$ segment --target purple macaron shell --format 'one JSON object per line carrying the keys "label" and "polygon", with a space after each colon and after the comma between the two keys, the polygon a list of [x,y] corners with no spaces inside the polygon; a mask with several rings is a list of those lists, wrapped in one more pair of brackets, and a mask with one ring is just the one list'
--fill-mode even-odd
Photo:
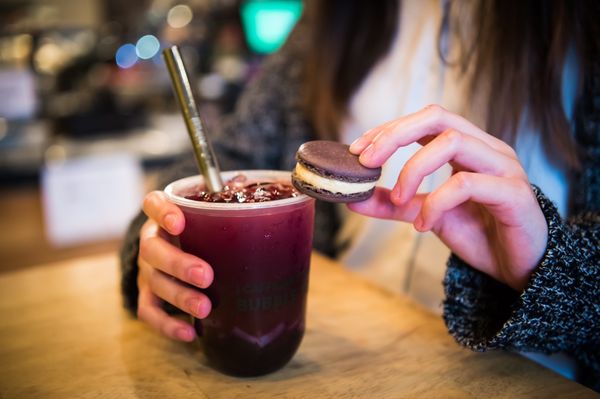
{"label": "purple macaron shell", "polygon": [[[349,152],[349,146],[344,144],[332,141],[319,140],[305,143],[298,150],[296,154],[297,162],[316,174],[327,178],[350,183],[364,183],[377,181],[381,174],[381,168],[368,168],[359,163],[358,156]],[[302,180],[294,173],[292,177],[292,183],[298,190],[314,198],[330,202],[356,202],[368,199],[373,194],[374,188],[365,191],[351,194],[334,193],[319,187],[314,186]]]}
{"label": "purple macaron shell", "polygon": [[300,146],[296,154],[297,161],[310,170],[322,176],[349,182],[368,182],[377,181],[381,174],[381,167],[377,168],[368,168],[359,163],[358,156],[349,152],[349,146],[335,141],[319,140],[307,142]]}

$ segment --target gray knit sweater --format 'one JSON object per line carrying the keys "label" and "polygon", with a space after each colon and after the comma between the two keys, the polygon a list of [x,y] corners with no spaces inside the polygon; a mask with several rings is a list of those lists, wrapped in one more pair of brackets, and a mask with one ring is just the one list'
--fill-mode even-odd
{"label": "gray knit sweater", "polygon": [[[525,290],[520,294],[472,268],[454,255],[450,258],[444,283],[446,295],[444,317],[450,333],[462,344],[474,350],[503,349],[551,353],[561,351],[573,355],[581,367],[579,380],[596,389],[600,388],[600,66],[596,63],[596,72],[591,80],[585,83],[584,95],[576,109],[576,137],[584,149],[582,171],[574,177],[569,220],[562,220],[553,204],[534,186],[535,192],[548,223],[549,239],[546,252]],[[259,76],[251,83],[239,101],[235,113],[225,120],[222,127],[212,139],[223,170],[250,168],[292,170],[294,163],[294,154],[300,144],[313,138],[313,131],[301,109],[300,92],[302,77],[301,61],[306,44],[298,32],[281,50],[266,61]],[[139,230],[145,219],[141,213],[133,222],[124,243],[121,256],[123,273],[122,286],[126,307],[134,312],[137,306],[137,263]],[[328,255],[336,255],[333,238],[339,226],[339,219],[332,204],[318,202],[314,245],[316,249]],[[162,186],[173,179],[198,173],[191,154],[163,175]]]}

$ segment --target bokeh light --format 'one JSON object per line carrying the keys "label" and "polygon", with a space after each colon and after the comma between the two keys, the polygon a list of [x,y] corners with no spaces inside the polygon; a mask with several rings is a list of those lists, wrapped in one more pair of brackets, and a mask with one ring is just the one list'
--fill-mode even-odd
{"label": "bokeh light", "polygon": [[151,35],[145,35],[138,40],[135,47],[137,56],[141,59],[149,59],[155,56],[159,52],[160,48],[160,42],[155,36]]}
{"label": "bokeh light", "polygon": [[302,13],[303,5],[302,1],[280,0],[263,1],[261,0],[247,0],[242,3],[241,10],[241,14],[244,30],[248,44],[251,50],[263,54],[271,53],[277,50],[285,41],[289,33],[299,18]]}
{"label": "bokeh light", "polygon": [[186,5],[176,5],[170,9],[167,15],[167,24],[173,28],[180,28],[184,27],[190,23],[193,17],[193,13],[190,7]]}
{"label": "bokeh light", "polygon": [[116,62],[119,67],[124,69],[129,68],[136,64],[138,57],[136,51],[136,46],[130,43],[128,43],[121,46],[117,51],[115,57]]}

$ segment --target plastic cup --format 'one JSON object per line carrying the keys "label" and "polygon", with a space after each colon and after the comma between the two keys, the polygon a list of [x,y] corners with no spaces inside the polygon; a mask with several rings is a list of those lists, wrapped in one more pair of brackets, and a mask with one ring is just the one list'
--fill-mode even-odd
{"label": "plastic cup", "polygon": [[[197,201],[184,198],[203,185],[202,176],[194,176],[172,182],[164,190],[170,201],[178,205],[185,215],[185,229],[178,238],[181,249],[207,261],[214,269],[214,282],[209,288],[202,290],[212,301],[212,311],[206,319],[194,319],[194,324],[202,345],[205,356],[213,367],[227,374],[242,376],[254,376],[266,374],[282,367],[292,358],[299,346],[305,329],[306,297],[307,293],[314,218],[314,200],[304,194],[294,198],[254,203],[214,203]],[[254,170],[222,173],[224,182],[239,174],[245,175],[249,181],[276,181],[291,184],[290,172],[278,171]]]}

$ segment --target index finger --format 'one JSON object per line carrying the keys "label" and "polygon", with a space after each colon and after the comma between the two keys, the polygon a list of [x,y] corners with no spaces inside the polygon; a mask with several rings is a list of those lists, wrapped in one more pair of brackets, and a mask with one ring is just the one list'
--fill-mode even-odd
{"label": "index finger", "polygon": [[146,215],[158,223],[164,230],[173,235],[177,235],[181,233],[185,226],[185,219],[182,211],[178,206],[168,201],[165,194],[161,191],[152,191],[145,196],[143,204],[143,210]]}
{"label": "index finger", "polygon": [[487,133],[466,119],[445,109],[438,105],[430,105],[415,113],[410,114],[371,130],[365,135],[351,145],[350,150],[355,153],[360,153],[360,162],[367,167],[379,167],[400,147],[408,145],[414,142],[418,142],[422,144],[433,136],[436,136],[447,129],[454,129],[476,138],[484,142],[494,149],[514,158],[516,157],[514,150],[501,140]]}

